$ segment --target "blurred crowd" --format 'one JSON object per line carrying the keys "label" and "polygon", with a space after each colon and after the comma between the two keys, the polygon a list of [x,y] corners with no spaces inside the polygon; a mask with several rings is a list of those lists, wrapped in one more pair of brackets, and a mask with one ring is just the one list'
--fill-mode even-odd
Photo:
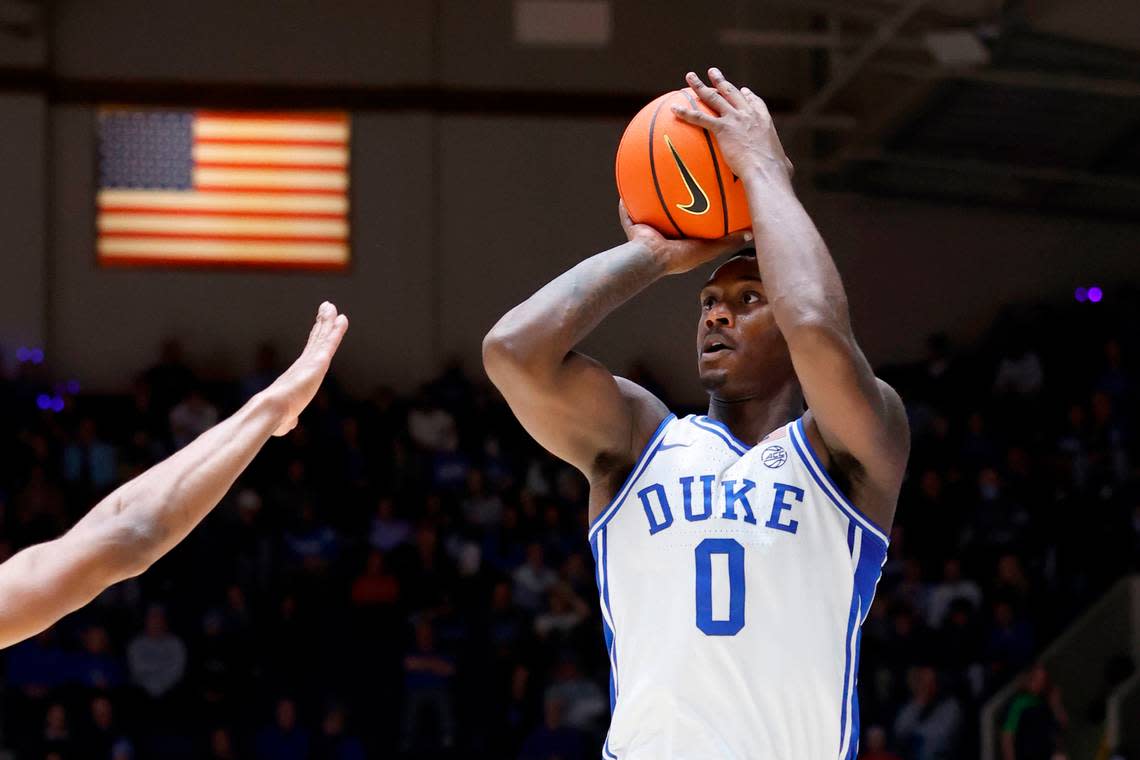
{"label": "blurred crowd", "polygon": [[[368,398],[353,398],[329,380],[292,434],[270,443],[218,508],[188,540],[144,575],[113,588],[50,630],[3,653],[1,745],[20,758],[200,758],[309,759],[496,757],[544,760],[598,757],[609,716],[608,671],[586,531],[588,490],[582,477],[535,446],[479,374],[452,365],[410,398],[380,388]],[[932,336],[923,361],[879,369],[906,400],[915,441],[883,577],[863,632],[859,683],[863,759],[934,760],[977,756],[979,705],[1021,672],[1027,684],[1002,724],[1016,760],[1049,757],[1064,744],[1064,699],[1033,664],[1042,646],[1122,573],[1140,569],[1135,337],[1114,328],[1123,321],[1076,307],[1010,310],[978,344],[959,350],[944,336]],[[51,374],[50,361],[28,356],[0,379],[0,557],[60,534],[103,495],[188,442],[270,382],[284,365],[272,348],[263,346],[250,373],[231,381],[200,377],[173,340],[122,396],[89,396]],[[635,378],[666,395],[643,366]]]}

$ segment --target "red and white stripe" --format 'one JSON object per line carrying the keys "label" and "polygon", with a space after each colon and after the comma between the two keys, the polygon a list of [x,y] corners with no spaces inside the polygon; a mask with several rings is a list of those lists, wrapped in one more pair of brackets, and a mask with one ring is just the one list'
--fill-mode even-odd
{"label": "red and white stripe", "polygon": [[349,253],[348,199],[349,120],[346,114],[301,114],[249,112],[197,112],[194,122],[192,191],[113,189],[98,192],[97,247],[101,262],[115,264],[156,263],[276,265],[339,269],[347,264]]}

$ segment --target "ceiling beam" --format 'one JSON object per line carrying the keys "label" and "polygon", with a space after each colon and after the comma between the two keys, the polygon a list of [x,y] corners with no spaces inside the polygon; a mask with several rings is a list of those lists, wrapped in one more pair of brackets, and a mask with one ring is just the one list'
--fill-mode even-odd
{"label": "ceiling beam", "polygon": [[[770,48],[791,48],[795,49],[852,51],[867,43],[869,39],[863,34],[838,37],[833,33],[813,32],[801,32],[777,30],[762,30],[735,28],[721,29],[718,35],[719,41],[726,46],[763,49]],[[895,38],[884,44],[886,48],[911,52],[926,52],[927,48],[923,40],[907,38]]]}
{"label": "ceiling beam", "polygon": [[929,66],[884,62],[869,65],[873,71],[922,80],[948,80],[955,79],[1005,85],[1016,87],[1074,91],[1115,97],[1140,98],[1140,82],[1122,79],[1109,79],[1070,74],[1064,74],[1026,70],[1003,70],[988,68]]}
{"label": "ceiling beam", "polygon": [[892,16],[877,27],[873,35],[849,58],[844,61],[825,85],[801,106],[786,129],[793,132],[807,125],[808,121],[819,114],[834,98],[838,93],[850,83],[876,53],[898,36],[903,27],[929,0],[910,0],[896,10]]}

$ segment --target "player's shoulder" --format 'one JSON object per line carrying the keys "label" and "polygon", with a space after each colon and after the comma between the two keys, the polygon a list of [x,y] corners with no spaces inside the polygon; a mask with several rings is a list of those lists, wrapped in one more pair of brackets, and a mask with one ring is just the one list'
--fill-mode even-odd
{"label": "player's shoulder", "polygon": [[652,392],[635,382],[623,377],[615,376],[618,387],[629,408],[632,420],[630,442],[630,454],[636,459],[665,420],[671,416],[668,406]]}
{"label": "player's shoulder", "polygon": [[622,377],[615,376],[616,383],[628,410],[628,437],[622,446],[599,456],[595,462],[591,482],[606,482],[631,470],[666,420],[672,416],[667,406],[655,395],[637,383]]}
{"label": "player's shoulder", "polygon": [[897,390],[882,378],[876,377],[876,382],[882,399],[883,409],[883,417],[890,440],[895,443],[902,458],[904,464],[910,448],[910,428],[905,404]]}

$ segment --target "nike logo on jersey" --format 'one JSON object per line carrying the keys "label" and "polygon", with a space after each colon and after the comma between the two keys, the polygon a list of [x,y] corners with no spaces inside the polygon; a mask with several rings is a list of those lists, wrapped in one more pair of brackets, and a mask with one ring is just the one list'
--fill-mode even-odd
{"label": "nike logo on jersey", "polygon": [[686,448],[692,445],[688,443],[677,443],[675,444],[663,444],[658,446],[658,451],[663,451],[676,448]]}
{"label": "nike logo on jersey", "polygon": [[678,209],[694,215],[702,215],[709,211],[710,205],[708,197],[679,155],[667,133],[664,138],[683,181],[688,189],[690,196],[689,202],[685,204],[675,204]]}

